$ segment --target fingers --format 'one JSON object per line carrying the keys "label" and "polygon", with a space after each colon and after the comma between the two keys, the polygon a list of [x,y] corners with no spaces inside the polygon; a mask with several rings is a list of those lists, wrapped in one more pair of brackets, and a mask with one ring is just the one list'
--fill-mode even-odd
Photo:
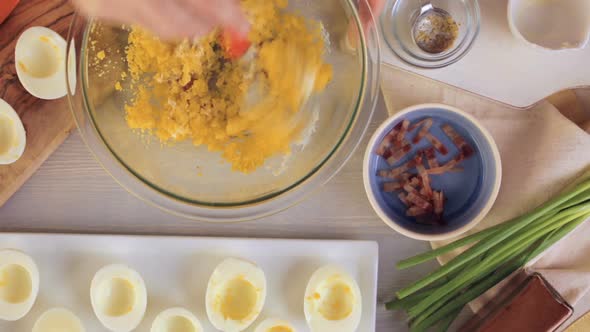
{"label": "fingers", "polygon": [[127,24],[139,24],[164,39],[175,39],[200,37],[208,33],[213,29],[219,26],[230,27],[239,33],[246,34],[249,30],[249,23],[239,4],[239,0],[218,0],[214,2],[208,0],[85,0],[73,0],[74,4],[87,15],[101,19]]}
{"label": "fingers", "polygon": [[369,5],[371,8],[376,19],[377,18],[378,18],[382,12],[385,5],[385,0],[368,0]]}
{"label": "fingers", "polygon": [[249,31],[250,27],[249,23],[245,14],[241,8],[238,0],[219,0],[212,2],[209,0],[177,0],[183,2],[187,9],[191,12],[193,16],[206,19],[215,26],[231,27],[239,33],[245,34]]}
{"label": "fingers", "polygon": [[162,38],[170,40],[186,38],[193,38],[202,36],[211,31],[212,25],[208,20],[194,17],[190,12],[186,10],[185,6],[177,1],[172,0],[164,1],[153,0],[148,2],[157,2],[159,5],[145,6],[141,9],[147,13],[143,16],[147,18],[140,23]]}
{"label": "fingers", "polygon": [[363,27],[365,31],[369,28],[373,20],[378,20],[379,16],[383,9],[385,4],[385,0],[359,0],[359,14]]}
{"label": "fingers", "polygon": [[[368,31],[373,23],[374,20],[378,20],[379,16],[383,10],[386,0],[358,0],[358,11],[363,31]],[[356,50],[358,46],[359,32],[356,24],[352,20],[349,24],[347,33],[344,40],[347,49]]]}

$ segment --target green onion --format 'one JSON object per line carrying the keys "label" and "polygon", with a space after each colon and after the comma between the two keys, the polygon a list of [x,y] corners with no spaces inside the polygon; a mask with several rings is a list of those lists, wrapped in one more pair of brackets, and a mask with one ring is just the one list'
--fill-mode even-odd
{"label": "green onion", "polygon": [[459,308],[461,309],[456,310],[443,319],[439,322],[439,326],[437,329],[437,331],[443,332],[448,330],[453,322],[461,312],[463,308]]}
{"label": "green onion", "polygon": [[410,318],[411,331],[420,332],[436,325],[438,331],[446,331],[465,305],[532,260],[568,234],[590,217],[590,167],[579,184],[569,186],[567,191],[563,191],[555,197],[529,213],[504,223],[468,236],[434,250],[401,261],[396,265],[400,269],[405,269],[433,259],[443,254],[474,244],[449,262],[430,274],[397,292],[397,299],[386,304],[387,309],[404,309]]}
{"label": "green onion", "polygon": [[[589,216],[585,215],[561,228],[556,232],[551,232],[547,238],[536,248],[528,255],[508,265],[507,267],[479,282],[472,288],[462,295],[445,304],[444,308],[419,322],[415,320],[413,324],[417,326],[414,330],[420,331],[422,327],[429,327],[436,323],[437,319],[441,319],[441,317],[445,317],[446,313],[453,308],[457,307],[461,308],[468,303],[479,296],[505,278],[526,264],[526,263],[558,241],[586,220]],[[471,291],[473,294],[466,294]]]}
{"label": "green onion", "polygon": [[389,310],[405,309],[406,310],[412,307],[428,296],[433,290],[427,290],[422,292],[416,293],[403,299],[394,298],[394,299],[386,303],[385,304],[386,309]]}
{"label": "green onion", "polygon": [[440,310],[420,323],[411,326],[411,332],[420,332],[425,330],[448,315],[463,307],[467,303],[475,299],[518,269],[518,264],[513,264],[499,272],[495,273],[474,287],[463,293],[448,303]]}
{"label": "green onion", "polygon": [[502,223],[465,237],[454,242],[436,249],[423,253],[401,261],[396,264],[396,267],[401,270],[409,268],[431,260],[441,255],[460,248],[483,239],[496,232],[507,227],[509,223]]}
{"label": "green onion", "polygon": [[470,282],[475,280],[480,275],[489,273],[498,268],[501,264],[527,248],[536,242],[545,235],[562,226],[583,216],[590,216],[590,206],[582,206],[568,209],[563,216],[560,215],[549,219],[525,232],[520,236],[513,238],[502,247],[478,264],[472,269],[452,280],[443,287],[441,287],[434,292],[415,306],[408,310],[409,317],[413,318],[425,311],[429,312],[433,312],[445,303],[438,302],[438,306],[435,302],[458,291],[464,286]]}
{"label": "green onion", "polygon": [[532,212],[516,219],[507,227],[501,231],[492,234],[468,250],[462,253],[436,271],[417,281],[411,285],[397,292],[397,296],[401,299],[413,293],[439,279],[477,257],[515,233],[522,229],[534,221],[545,216],[569,200],[577,196],[578,194],[590,189],[590,181],[586,181],[581,184],[576,186],[573,191],[564,193],[544,204]]}

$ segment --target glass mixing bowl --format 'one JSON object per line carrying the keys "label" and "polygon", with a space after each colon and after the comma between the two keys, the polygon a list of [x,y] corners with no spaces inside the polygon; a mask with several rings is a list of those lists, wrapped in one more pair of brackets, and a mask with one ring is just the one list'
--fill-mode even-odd
{"label": "glass mixing bowl", "polygon": [[[76,70],[68,72],[68,82],[72,75],[76,75],[77,84],[69,86],[68,99],[79,130],[85,142],[96,158],[113,178],[131,193],[171,213],[198,220],[226,222],[254,219],[277,212],[299,202],[310,192],[326,182],[343,166],[359,143],[368,126],[378,97],[379,77],[379,41],[377,29],[374,24],[365,32],[361,27],[359,12],[350,0],[328,0],[324,1],[290,0],[289,9],[321,22],[326,30],[326,59],[334,67],[334,78],[325,91],[316,97],[314,103],[320,107],[315,129],[305,146],[294,144],[292,153],[288,157],[280,156],[273,157],[257,170],[248,174],[232,171],[230,164],[224,163],[220,153],[208,151],[206,146],[195,147],[190,141],[163,145],[155,138],[149,139],[128,128],[125,118],[126,93],[114,89],[127,67],[124,57],[128,32],[123,28],[106,26],[76,14],[71,25],[68,38],[68,63],[76,63]],[[346,49],[341,42],[347,34],[355,39],[349,44],[358,45],[356,52]],[[360,6],[369,6],[362,0]]]}

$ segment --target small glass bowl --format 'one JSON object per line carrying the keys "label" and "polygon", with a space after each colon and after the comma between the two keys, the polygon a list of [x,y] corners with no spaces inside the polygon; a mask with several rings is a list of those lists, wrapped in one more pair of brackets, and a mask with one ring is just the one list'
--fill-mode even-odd
{"label": "small glass bowl", "polygon": [[435,0],[431,2],[434,7],[442,9],[448,12],[459,26],[459,33],[452,47],[443,52],[435,54],[427,53],[417,46],[412,36],[413,25],[420,12],[422,1],[414,0],[389,0],[381,20],[381,25],[384,39],[394,53],[401,59],[409,64],[423,68],[439,68],[447,66],[460,60],[472,48],[480,29],[480,8],[477,0]]}

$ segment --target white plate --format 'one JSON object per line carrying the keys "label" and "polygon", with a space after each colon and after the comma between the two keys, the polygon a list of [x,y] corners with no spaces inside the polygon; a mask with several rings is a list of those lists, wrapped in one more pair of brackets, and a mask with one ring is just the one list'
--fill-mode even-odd
{"label": "white plate", "polygon": [[256,239],[180,237],[88,235],[35,234],[16,234],[2,233],[0,237],[0,248],[13,248],[23,250],[35,260],[40,272],[40,291],[36,302],[29,314],[17,322],[0,322],[0,331],[18,332],[31,330],[35,321],[44,311],[53,307],[64,307],[73,311],[83,322],[88,332],[106,331],[92,312],[89,292],[91,279],[96,271],[104,265],[114,263],[124,263],[137,270],[144,278],[148,292],[148,305],[145,317],[136,331],[148,331],[154,318],[161,310],[178,306],[186,307],[200,319],[205,331],[216,331],[207,319],[205,308],[205,295],[207,282],[216,265],[227,257],[241,257],[254,261],[265,271],[268,284],[267,298],[263,311],[257,320],[247,331],[253,331],[256,325],[267,317],[279,317],[291,321],[299,331],[308,331],[303,312],[303,297],[308,280],[315,270],[325,264],[331,263],[343,266],[358,282],[363,296],[363,309],[362,318],[358,331],[366,332],[375,331],[378,254],[378,246],[376,242],[353,241]]}

